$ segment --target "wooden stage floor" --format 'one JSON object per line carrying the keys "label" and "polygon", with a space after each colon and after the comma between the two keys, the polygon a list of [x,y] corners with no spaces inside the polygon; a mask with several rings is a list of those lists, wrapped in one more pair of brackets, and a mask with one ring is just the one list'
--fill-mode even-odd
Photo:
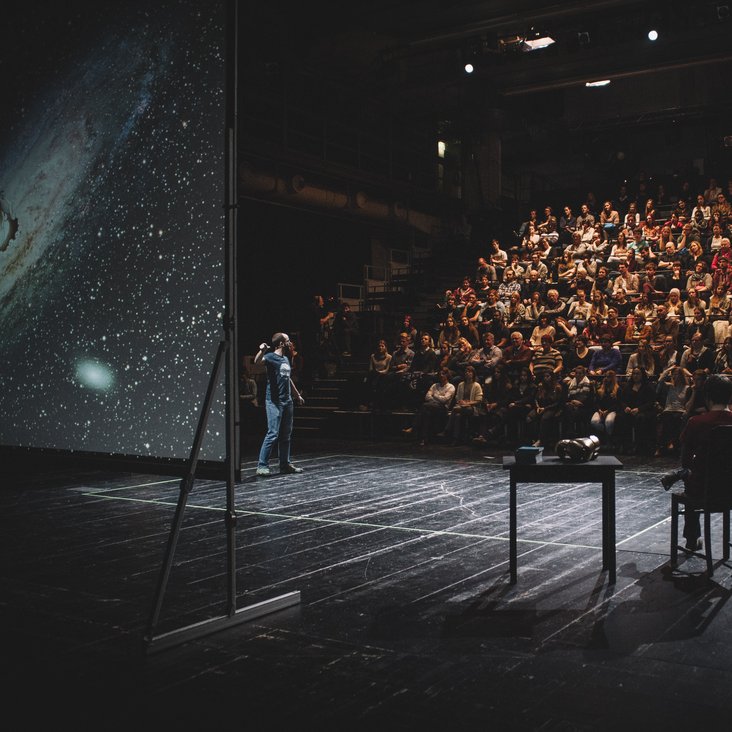
{"label": "wooden stage floor", "polygon": [[[253,477],[254,460],[247,460],[244,480],[236,486],[238,587],[240,607],[299,589],[301,605],[146,658],[142,640],[178,492],[179,478],[128,473],[31,471],[2,482],[1,506],[3,667],[2,687],[19,722],[7,729],[39,729],[50,722],[80,729],[214,729],[223,723],[237,729],[269,730],[305,724],[323,729],[587,730],[610,729],[729,729],[732,710],[732,569],[719,565],[710,583],[700,576],[704,562],[691,558],[674,574],[667,569],[670,502],[658,479],[670,463],[621,457],[626,466],[617,476],[618,584],[609,587],[601,569],[600,488],[594,485],[521,485],[519,491],[519,582],[508,584],[508,478],[497,455],[463,450],[330,442],[298,449],[296,462],[307,470],[300,475]],[[162,632],[224,613],[225,607],[225,485],[201,478],[193,487],[158,631]]]}

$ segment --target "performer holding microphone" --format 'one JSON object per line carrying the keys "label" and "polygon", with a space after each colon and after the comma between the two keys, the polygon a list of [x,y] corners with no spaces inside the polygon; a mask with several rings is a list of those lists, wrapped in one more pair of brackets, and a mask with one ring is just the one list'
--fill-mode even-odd
{"label": "performer holding microphone", "polygon": [[293,350],[288,335],[284,333],[275,333],[272,338],[271,350],[267,343],[262,343],[254,359],[255,364],[262,359],[266,367],[267,380],[265,405],[267,418],[268,429],[260,450],[256,475],[261,476],[270,475],[269,458],[274,443],[279,440],[279,454],[280,474],[302,473],[303,469],[290,464],[290,448],[293,423],[293,395],[299,406],[305,403],[291,379],[291,364],[289,359]]}

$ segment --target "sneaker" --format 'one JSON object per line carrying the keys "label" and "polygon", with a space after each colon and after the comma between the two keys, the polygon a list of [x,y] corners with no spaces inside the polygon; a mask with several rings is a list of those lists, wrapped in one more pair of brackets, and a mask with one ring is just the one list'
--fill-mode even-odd
{"label": "sneaker", "polygon": [[686,541],[685,548],[689,551],[699,551],[703,550],[703,540],[700,536],[696,539],[687,539]]}
{"label": "sneaker", "polygon": [[677,469],[666,473],[660,478],[663,488],[667,491],[679,480],[683,477],[682,470]]}
{"label": "sneaker", "polygon": [[259,476],[268,476],[272,473],[271,472],[269,467],[258,467],[256,470],[256,475]]}
{"label": "sneaker", "polygon": [[280,474],[291,474],[302,473],[303,469],[295,466],[291,464],[288,464],[280,467]]}

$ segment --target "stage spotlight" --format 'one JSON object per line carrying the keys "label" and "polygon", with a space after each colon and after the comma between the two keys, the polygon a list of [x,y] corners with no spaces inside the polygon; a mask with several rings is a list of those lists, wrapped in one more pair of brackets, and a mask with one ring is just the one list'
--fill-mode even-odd
{"label": "stage spotlight", "polygon": [[648,33],[648,39],[651,41],[655,41],[657,40],[659,36],[658,32],[654,29],[651,29]]}
{"label": "stage spotlight", "polygon": [[470,63],[466,63],[468,64],[465,64],[464,69],[465,73],[470,74],[472,74],[474,70],[474,66]]}

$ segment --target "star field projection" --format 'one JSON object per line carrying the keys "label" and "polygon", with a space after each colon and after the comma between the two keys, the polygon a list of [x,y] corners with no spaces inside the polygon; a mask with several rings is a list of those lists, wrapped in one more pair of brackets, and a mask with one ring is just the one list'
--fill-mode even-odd
{"label": "star field projection", "polygon": [[[150,7],[115,3],[92,6],[111,16],[96,44],[79,52],[74,62],[36,95],[37,105],[25,113],[15,138],[0,151],[0,197],[19,223],[16,235],[0,253],[0,341],[3,346],[0,435],[2,444],[166,457],[188,457],[222,328],[224,283],[223,4],[173,0]],[[220,387],[201,457],[223,459],[223,391]]]}

